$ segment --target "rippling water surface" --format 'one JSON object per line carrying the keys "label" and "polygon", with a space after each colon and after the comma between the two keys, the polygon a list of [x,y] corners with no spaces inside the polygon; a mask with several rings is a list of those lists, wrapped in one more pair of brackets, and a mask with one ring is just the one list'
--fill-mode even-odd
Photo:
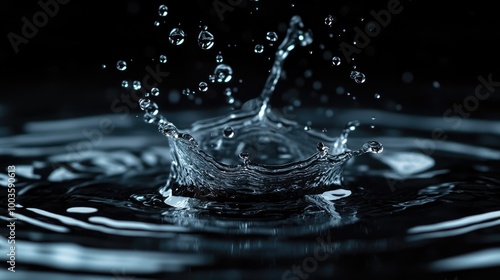
{"label": "rippling water surface", "polygon": [[[358,275],[379,277],[430,274],[445,278],[477,271],[494,271],[500,264],[499,228],[500,224],[499,165],[500,154],[498,144],[480,147],[458,142],[434,142],[434,150],[424,150],[421,143],[431,141],[417,135],[419,128],[407,132],[398,126],[401,119],[406,118],[432,126],[438,125],[439,119],[378,112],[379,118],[384,120],[377,139],[384,143],[385,152],[355,158],[347,163],[342,184],[326,193],[273,202],[218,202],[173,196],[166,200],[156,192],[167,182],[171,161],[166,139],[142,124],[112,116],[100,116],[62,121],[27,123],[22,134],[2,137],[1,162],[16,165],[17,184],[16,227],[18,253],[17,266],[21,277],[50,277],[54,279],[138,279],[156,277],[203,279],[208,276],[223,279],[257,278],[294,279],[309,275],[314,278]],[[82,138],[81,130],[93,128],[95,122],[108,117],[118,125],[115,133],[104,137],[87,149],[72,149],[92,140]],[[371,129],[361,127],[353,133],[348,146],[362,144],[366,135],[373,138]],[[469,120],[466,126],[472,130],[457,131],[457,135],[470,136],[477,125],[498,126],[495,122]],[[367,110],[338,112],[346,118],[373,114]],[[328,129],[341,131],[341,118]],[[9,214],[2,209],[1,219],[6,220]],[[309,116],[317,115],[316,111],[305,112]],[[405,133],[405,137],[391,136],[398,133]],[[172,119],[186,117],[180,113]]]}

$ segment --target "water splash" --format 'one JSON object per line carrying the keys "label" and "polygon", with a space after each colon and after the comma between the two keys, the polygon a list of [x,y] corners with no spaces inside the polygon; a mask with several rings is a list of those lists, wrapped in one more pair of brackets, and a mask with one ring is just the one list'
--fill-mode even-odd
{"label": "water splash", "polygon": [[[168,183],[158,191],[168,200],[174,197],[188,197],[212,201],[272,201],[298,198],[310,194],[319,194],[335,188],[341,183],[343,165],[351,158],[366,153],[378,153],[382,151],[382,145],[377,142],[367,142],[361,149],[352,151],[346,148],[348,134],[358,126],[358,122],[349,122],[339,138],[330,138],[326,134],[313,131],[304,132],[304,126],[283,117],[270,109],[269,100],[274,91],[282,72],[284,61],[296,46],[306,46],[312,43],[312,32],[305,29],[300,17],[295,15],[291,20],[287,35],[277,50],[275,60],[263,90],[259,98],[248,101],[242,108],[226,116],[195,122],[187,132],[180,132],[173,123],[167,122],[159,125],[159,131],[168,138],[172,153],[172,163]],[[215,68],[214,79],[220,83],[228,83],[232,77],[232,70],[229,65],[220,64]]]}

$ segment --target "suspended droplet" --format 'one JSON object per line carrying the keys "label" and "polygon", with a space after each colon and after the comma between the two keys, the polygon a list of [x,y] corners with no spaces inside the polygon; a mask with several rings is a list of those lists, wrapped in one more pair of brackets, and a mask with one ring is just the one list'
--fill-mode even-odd
{"label": "suspended droplet", "polygon": [[336,18],[332,15],[328,15],[325,19],[325,23],[328,27],[332,27],[336,20]]}
{"label": "suspended droplet", "polygon": [[199,90],[199,91],[204,92],[206,92],[208,89],[208,84],[205,82],[200,82],[198,86]]}
{"label": "suspended droplet", "polygon": [[107,65],[106,67],[106,64],[102,64],[101,67],[102,69],[106,69]]}
{"label": "suspended droplet", "polygon": [[191,90],[188,88],[186,88],[182,90],[182,94],[186,96],[189,96],[191,94]]}
{"label": "suspended droplet", "polygon": [[327,129],[325,128],[323,128],[322,131],[323,133],[327,133]]}
{"label": "suspended droplet", "polygon": [[158,88],[154,87],[151,89],[151,95],[154,96],[158,96],[160,92]]}
{"label": "suspended droplet", "polygon": [[156,116],[149,114],[145,113],[147,114],[144,114],[144,118],[143,116],[145,122],[148,123],[154,123],[158,121],[158,118]]}
{"label": "suspended droplet", "polygon": [[304,131],[310,131],[311,130],[310,126],[306,126],[308,125],[304,126]]}
{"label": "suspended droplet", "polygon": [[376,141],[369,141],[363,145],[363,150],[365,150],[367,152],[376,153],[380,153],[383,151],[383,147],[382,144]]}
{"label": "suspended droplet", "polygon": [[129,84],[128,81],[124,80],[121,82],[121,86],[124,88],[128,88]]}
{"label": "suspended droplet", "polygon": [[154,21],[154,25],[157,26],[161,25],[160,24],[160,22],[158,21]]}
{"label": "suspended droplet", "polygon": [[334,56],[332,59],[332,65],[337,66],[339,66],[341,63],[341,58],[337,56]]}
{"label": "suspended droplet", "polygon": [[364,83],[366,81],[366,77],[364,73],[357,71],[351,71],[350,75],[351,79],[352,79],[357,83]]}
{"label": "suspended droplet", "polygon": [[213,47],[214,43],[214,35],[211,33],[205,30],[203,30],[199,33],[198,40],[198,44],[202,50],[207,50]]}
{"label": "suspended droplet", "polygon": [[150,99],[145,99],[141,98],[140,100],[139,98],[139,103],[141,110],[145,110],[151,103]]}
{"label": "suspended droplet", "polygon": [[274,32],[267,32],[266,37],[267,40],[272,42],[276,42],[278,39],[278,35]]}
{"label": "suspended droplet", "polygon": [[222,82],[225,83],[229,82],[232,78],[233,71],[231,67],[225,64],[220,64],[215,68],[214,75],[214,76],[217,82],[222,83]]}
{"label": "suspended droplet", "polygon": [[145,114],[149,114],[154,116],[158,114],[159,113],[158,106],[155,102],[150,102],[149,106],[146,107],[144,111],[147,113]]}
{"label": "suspended droplet", "polygon": [[316,147],[318,152],[322,152],[325,153],[327,152],[329,148],[321,142],[320,141],[317,145],[317,147]]}
{"label": "suspended droplet", "polygon": [[167,56],[164,55],[160,55],[159,60],[160,63],[166,63],[167,61]]}
{"label": "suspended droplet", "polygon": [[223,56],[219,54],[219,55],[216,56],[216,62],[218,63],[222,63],[223,61]]}
{"label": "suspended droplet", "polygon": [[214,83],[215,81],[215,75],[209,75],[209,82]]}
{"label": "suspended droplet", "polygon": [[262,53],[264,50],[264,46],[260,44],[257,44],[254,49],[254,52],[257,53]]}
{"label": "suspended droplet", "polygon": [[185,38],[185,34],[184,31],[178,28],[173,28],[170,33],[169,36],[169,40],[171,44],[176,45],[180,45],[184,42]]}
{"label": "suspended droplet", "polygon": [[381,95],[377,93],[375,93],[374,96],[375,99],[380,99],[381,97]]}
{"label": "suspended droplet", "polygon": [[440,83],[437,81],[433,81],[432,86],[437,89],[440,88]]}
{"label": "suspended droplet", "polygon": [[223,133],[224,137],[229,138],[233,138],[235,133],[234,129],[231,127],[229,126],[224,128]]}
{"label": "suspended droplet", "polygon": [[142,86],[140,81],[136,80],[134,80],[132,86],[133,84],[133,89],[136,90],[142,89],[141,88]]}
{"label": "suspended droplet", "polygon": [[168,12],[168,8],[167,6],[162,4],[163,5],[160,5],[158,10],[158,14],[163,17],[167,16]]}
{"label": "suspended droplet", "polygon": [[127,69],[127,63],[125,61],[121,60],[120,59],[117,63],[117,66],[116,66],[118,70],[123,71]]}

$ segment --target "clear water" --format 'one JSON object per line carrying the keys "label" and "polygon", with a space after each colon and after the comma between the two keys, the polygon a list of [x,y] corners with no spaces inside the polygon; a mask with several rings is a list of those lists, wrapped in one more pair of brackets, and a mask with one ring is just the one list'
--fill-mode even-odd
{"label": "clear water", "polygon": [[[337,120],[326,119],[322,110],[302,108],[298,112],[329,133],[306,128],[303,122],[286,120],[270,108],[269,99],[280,76],[284,59],[295,46],[307,44],[307,32],[293,19],[288,38],[284,39],[268,80],[260,98],[246,104],[241,111],[216,119],[208,119],[217,112],[181,112],[168,115],[168,121],[158,114],[158,105],[144,98],[141,102],[146,122],[159,124],[163,135],[150,130],[142,121],[105,116],[78,119],[25,123],[22,133],[0,138],[0,161],[16,165],[16,278],[25,279],[300,279],[373,277],[377,278],[433,275],[441,279],[466,276],[475,272],[494,273],[500,266],[500,191],[499,158],[498,122],[468,119],[454,132],[456,140],[476,135],[478,145],[448,141],[435,141],[421,135],[443,124],[438,118],[399,114],[369,110],[339,110]],[[111,135],[90,134],[84,142],[80,131],[93,131],[96,122],[110,118],[118,127]],[[357,119],[371,119],[376,114],[377,130],[362,125],[352,132],[354,125],[348,122]],[[223,83],[230,78],[229,69],[220,63],[213,79]],[[184,32],[178,28],[170,33],[170,43],[177,45],[184,44]],[[173,124],[195,123],[186,133],[176,129]],[[200,48],[211,48],[213,40],[205,33]],[[351,75],[357,84],[367,78],[359,71]],[[0,243],[4,252],[8,232],[3,228]],[[7,221],[10,214],[2,207],[0,219]],[[384,143],[384,153],[362,153],[380,151],[381,146],[372,139]],[[328,16],[324,23],[329,26],[336,20]],[[477,135],[478,127],[487,128],[487,133]],[[2,172],[2,186],[6,188],[7,176]],[[133,88],[141,89],[139,81],[131,83]],[[160,6],[160,16],[169,12]],[[408,123],[416,124],[410,129],[404,126]],[[120,62],[118,70],[128,67]],[[342,136],[331,139],[332,132]],[[9,204],[4,195],[2,205]]]}

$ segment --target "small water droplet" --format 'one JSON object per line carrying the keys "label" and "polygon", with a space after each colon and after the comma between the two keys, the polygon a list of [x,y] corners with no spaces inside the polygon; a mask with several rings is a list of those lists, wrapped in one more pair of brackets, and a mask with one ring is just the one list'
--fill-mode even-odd
{"label": "small water droplet", "polygon": [[155,116],[159,113],[158,106],[155,102],[152,102],[143,110],[147,113],[145,114],[149,114]]}
{"label": "small water droplet", "polygon": [[382,144],[376,141],[369,141],[363,145],[363,150],[365,150],[367,152],[376,153],[380,153],[383,151],[383,147]]}
{"label": "small water droplet", "polygon": [[141,98],[140,100],[139,98],[139,103],[141,110],[145,110],[146,108],[150,106],[151,102],[150,99],[145,99]]}
{"label": "small water droplet", "polygon": [[191,94],[191,90],[188,88],[186,88],[182,90],[182,94],[186,96],[189,96]]}
{"label": "small water droplet", "polygon": [[129,84],[128,81],[124,80],[121,82],[121,86],[124,88],[128,88]]}
{"label": "small water droplet", "polygon": [[380,99],[381,97],[381,95],[377,93],[375,93],[374,96],[375,99]]}
{"label": "small water droplet", "polygon": [[151,95],[154,96],[158,96],[160,92],[158,88],[154,87],[151,89]]}
{"label": "small water droplet", "polygon": [[178,28],[173,28],[170,33],[169,36],[169,42],[174,45],[180,45],[184,42],[185,38],[185,32],[182,30]]}
{"label": "small water droplet", "polygon": [[204,92],[206,92],[208,89],[208,84],[205,82],[200,82],[198,86],[199,90],[199,91]]}
{"label": "small water droplet", "polygon": [[432,86],[437,89],[440,88],[440,83],[437,81],[433,81]]}
{"label": "small water droplet", "polygon": [[167,56],[164,55],[160,55],[159,60],[160,63],[166,63],[167,61]]}
{"label": "small water droplet", "polygon": [[219,54],[219,55],[216,56],[216,62],[218,63],[222,63],[223,61],[223,56]]}
{"label": "small water droplet", "polygon": [[322,131],[323,133],[327,133],[327,129],[325,128],[323,128]]}
{"label": "small water droplet", "polygon": [[214,75],[214,76],[217,82],[221,83],[225,83],[229,82],[232,78],[233,71],[231,67],[225,64],[220,64],[215,68]]}
{"label": "small water droplet", "polygon": [[305,127],[304,125],[304,131],[310,131],[311,130],[310,126],[306,125]]}
{"label": "small water droplet", "polygon": [[366,77],[364,73],[357,71],[351,71],[350,77],[357,83],[364,83],[366,81]]}
{"label": "small water droplet", "polygon": [[317,147],[316,147],[318,152],[320,152],[324,153],[328,152],[328,150],[329,148],[321,142],[320,141],[317,145]]}
{"label": "small water droplet", "polygon": [[158,21],[154,21],[154,25],[157,26],[161,25],[160,24],[160,22]]}
{"label": "small water droplet", "polygon": [[199,33],[198,38],[198,44],[202,50],[207,50],[213,47],[214,45],[214,35],[211,33],[205,30],[203,30]]}
{"label": "small water droplet", "polygon": [[229,138],[233,138],[235,133],[234,129],[231,127],[229,126],[224,128],[223,133],[224,137]]}
{"label": "small water droplet", "polygon": [[376,119],[373,115],[371,118],[372,122],[373,121]]}
{"label": "small water droplet", "polygon": [[102,64],[101,67],[102,69],[106,69],[107,65],[106,67],[106,64]]}
{"label": "small water droplet", "polygon": [[127,69],[127,63],[125,61],[121,60],[120,59],[117,63],[117,66],[116,66],[118,70],[123,71]]}
{"label": "small water droplet", "polygon": [[214,83],[215,81],[215,75],[209,75],[209,79],[208,77],[209,81],[209,82]]}
{"label": "small water droplet", "polygon": [[266,37],[267,40],[272,42],[276,42],[278,39],[278,35],[274,32],[267,32]]}
{"label": "small water droplet", "polygon": [[257,44],[254,49],[254,52],[257,53],[262,53],[264,50],[264,46],[261,44]]}
{"label": "small water droplet", "polygon": [[161,17],[164,17],[168,15],[168,8],[167,6],[162,4],[162,5],[159,6],[158,13]]}
{"label": "small water droplet", "polygon": [[341,63],[341,58],[337,56],[334,56],[332,59],[332,65],[337,66],[339,66]]}
{"label": "small water droplet", "polygon": [[140,81],[136,80],[134,80],[132,86],[133,84],[133,89],[136,90],[142,89],[141,88],[142,86]]}
{"label": "small water droplet", "polygon": [[336,20],[336,18],[332,15],[328,15],[325,19],[325,23],[328,27],[332,27]]}
{"label": "small water droplet", "polygon": [[158,121],[156,120],[158,120],[156,116],[149,114],[145,113],[143,118],[144,120],[144,122],[149,123],[154,123]]}

